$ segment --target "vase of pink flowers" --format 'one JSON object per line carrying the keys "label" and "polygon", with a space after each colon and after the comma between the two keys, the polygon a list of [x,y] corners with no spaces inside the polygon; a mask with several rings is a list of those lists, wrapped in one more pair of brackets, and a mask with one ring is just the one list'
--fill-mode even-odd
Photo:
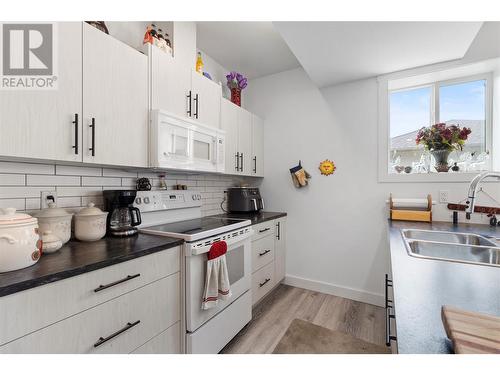
{"label": "vase of pink flowers", "polygon": [[472,129],[453,124],[449,125],[445,123],[439,123],[428,127],[424,127],[419,130],[416,137],[416,145],[423,145],[433,156],[435,160],[435,168],[437,172],[448,172],[450,168],[448,164],[448,158],[451,152],[457,150],[462,150],[464,145],[468,138]]}
{"label": "vase of pink flowers", "polygon": [[242,74],[235,72],[230,72],[227,76],[226,74],[228,88],[231,90],[231,102],[241,107],[241,91],[247,87],[247,79]]}

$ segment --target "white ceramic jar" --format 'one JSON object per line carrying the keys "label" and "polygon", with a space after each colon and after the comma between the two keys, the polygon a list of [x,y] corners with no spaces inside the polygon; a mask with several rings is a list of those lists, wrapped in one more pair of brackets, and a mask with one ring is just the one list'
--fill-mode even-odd
{"label": "white ceramic jar", "polygon": [[12,271],[28,267],[36,263],[40,258],[42,250],[42,242],[39,235],[37,219],[23,213],[17,213],[15,208],[0,209],[0,272],[5,272]]}
{"label": "white ceramic jar", "polygon": [[60,239],[63,245],[68,242],[71,236],[71,220],[73,215],[69,213],[62,208],[58,208],[55,203],[49,203],[49,207],[41,211],[36,215],[41,233],[48,231],[50,231],[56,236]]}
{"label": "white ceramic jar", "polygon": [[43,232],[41,237],[42,239],[42,244],[43,254],[53,253],[60,249],[63,245],[63,244],[60,238],[55,235],[49,230]]}
{"label": "white ceramic jar", "polygon": [[89,203],[88,205],[75,215],[75,236],[78,240],[85,241],[96,241],[104,237],[106,233],[106,220],[108,213],[101,210],[92,203]]}

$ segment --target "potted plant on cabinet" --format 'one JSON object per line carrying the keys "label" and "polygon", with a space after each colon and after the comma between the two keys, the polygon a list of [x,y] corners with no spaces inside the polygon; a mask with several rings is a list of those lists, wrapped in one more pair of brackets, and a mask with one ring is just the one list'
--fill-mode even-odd
{"label": "potted plant on cabinet", "polygon": [[233,71],[226,75],[227,81],[227,85],[231,91],[231,102],[241,107],[241,92],[247,85],[247,79],[241,74]]}

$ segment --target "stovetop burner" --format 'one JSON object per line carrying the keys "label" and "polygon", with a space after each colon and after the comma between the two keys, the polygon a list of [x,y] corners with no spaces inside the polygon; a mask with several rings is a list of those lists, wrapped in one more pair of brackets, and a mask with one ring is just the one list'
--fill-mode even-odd
{"label": "stovetop burner", "polygon": [[187,241],[192,241],[227,232],[228,231],[240,228],[251,224],[250,221],[242,219],[231,219],[219,217],[203,217],[201,218],[162,224],[145,227],[140,229],[141,232],[162,235],[166,235],[179,238],[183,238]]}

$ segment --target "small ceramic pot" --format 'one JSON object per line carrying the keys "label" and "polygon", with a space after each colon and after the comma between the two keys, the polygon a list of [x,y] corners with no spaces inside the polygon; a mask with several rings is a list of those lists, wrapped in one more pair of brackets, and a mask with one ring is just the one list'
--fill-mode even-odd
{"label": "small ceramic pot", "polygon": [[94,203],[89,203],[88,206],[75,215],[75,236],[78,240],[85,241],[96,241],[104,237],[106,233],[106,220],[108,213],[101,210],[94,205]]}
{"label": "small ceramic pot", "polygon": [[5,272],[12,271],[28,267],[38,262],[42,252],[42,242],[39,235],[37,219],[23,213],[17,213],[15,208],[0,209],[0,272]]}
{"label": "small ceramic pot", "polygon": [[59,238],[49,230],[42,233],[42,244],[43,254],[56,252],[58,250],[63,246],[63,244],[60,238]]}
{"label": "small ceramic pot", "polygon": [[60,239],[63,245],[68,242],[71,236],[71,220],[73,215],[69,213],[62,208],[58,208],[55,203],[49,203],[49,208],[43,209],[40,213],[36,215],[41,233],[48,231],[50,231],[56,236]]}

